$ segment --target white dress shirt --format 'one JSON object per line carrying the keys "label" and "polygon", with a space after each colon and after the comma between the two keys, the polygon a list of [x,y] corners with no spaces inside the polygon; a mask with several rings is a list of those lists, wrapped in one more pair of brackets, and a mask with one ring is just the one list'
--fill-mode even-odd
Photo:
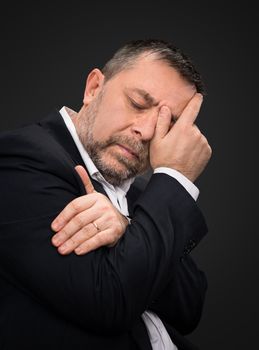
{"label": "white dress shirt", "polygon": [[[113,204],[123,215],[128,216],[128,207],[126,195],[134,179],[126,180],[120,187],[109,184],[98,170],[89,156],[82,144],[78,136],[73,122],[70,116],[74,115],[76,112],[64,106],[60,111],[60,112],[69,131],[77,147],[80,154],[91,177],[101,183],[109,198]],[[142,314],[142,318],[146,326],[152,347],[153,350],[177,350],[177,347],[173,343],[167,331],[159,317],[154,312],[146,311]],[[199,192],[198,188],[187,178],[176,170],[169,168],[161,167],[154,170],[154,173],[165,173],[174,178],[181,183],[195,200],[198,198]]]}

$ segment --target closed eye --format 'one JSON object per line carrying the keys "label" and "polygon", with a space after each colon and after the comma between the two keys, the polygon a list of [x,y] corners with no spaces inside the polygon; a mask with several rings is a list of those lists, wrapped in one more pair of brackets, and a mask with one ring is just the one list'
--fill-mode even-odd
{"label": "closed eye", "polygon": [[135,101],[130,98],[129,99],[130,103],[133,108],[138,111],[141,111],[147,109],[147,107],[139,104],[135,102]]}

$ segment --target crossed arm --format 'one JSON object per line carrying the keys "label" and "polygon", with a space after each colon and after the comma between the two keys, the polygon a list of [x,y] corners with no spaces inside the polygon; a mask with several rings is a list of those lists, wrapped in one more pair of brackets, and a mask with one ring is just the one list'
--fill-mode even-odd
{"label": "crossed arm", "polygon": [[[52,223],[52,229],[57,232],[52,238],[52,242],[58,249],[61,254],[68,254],[73,251],[78,255],[87,253],[102,246],[114,245],[125,232],[128,222],[107,199],[104,195],[96,193],[87,174],[81,166],[75,167],[82,180],[88,195],[74,200],[64,209]],[[185,261],[173,268],[172,279],[157,301],[148,306],[173,324],[178,323],[179,329],[183,332],[191,331],[198,323],[201,313],[201,306],[203,302],[207,286],[204,274],[198,270],[189,255]],[[178,158],[175,162],[179,170],[193,181],[203,169],[211,152],[206,140],[196,127],[191,122],[195,120],[201,102],[194,99],[187,107],[180,119],[180,125],[174,126],[174,137],[177,143],[178,151]],[[156,158],[158,143],[165,143],[169,141],[164,139],[169,130],[169,112],[166,108],[161,111],[154,140],[151,145],[155,150],[151,155],[151,162],[153,158],[154,167],[165,164],[160,158]],[[179,155],[181,151],[184,159],[179,163]],[[92,223],[98,221],[99,232]],[[195,159],[196,168],[192,165]],[[182,142],[184,132],[185,142]],[[192,283],[192,289],[189,288]],[[181,292],[179,293],[179,284]]]}
{"label": "crossed arm", "polygon": [[[50,203],[49,180],[55,188],[63,189],[57,192],[53,205],[69,192],[69,183],[68,172],[66,182],[59,180],[63,173],[63,168],[54,177],[52,169],[39,175],[46,177],[37,204],[33,199],[32,193],[26,203],[35,216],[26,218],[26,208],[22,206],[23,201],[22,195],[23,187],[16,185],[13,210],[23,210],[21,218],[0,222],[0,276],[10,283],[28,297],[32,298],[49,311],[70,321],[87,330],[97,330],[101,333],[111,333],[124,331],[131,328],[135,321],[151,303],[159,298],[160,291],[164,290],[172,278],[172,267],[177,266],[183,253],[185,243],[193,236],[199,240],[207,231],[201,213],[191,199],[176,181],[163,174],[157,174],[153,176],[143,196],[136,203],[132,224],[128,226],[124,235],[113,248],[102,247],[82,256],[77,256],[73,253],[65,256],[60,255],[50,243],[51,235],[50,224],[55,216],[55,212],[36,216],[44,210],[49,210]],[[34,171],[29,175],[19,165],[19,174],[16,166],[14,171],[22,181],[23,185],[36,181],[38,173]],[[189,288],[188,295],[192,295],[193,283],[189,278],[184,280],[184,285]],[[191,274],[199,277],[199,271],[191,266]],[[4,217],[7,212],[6,204],[0,207]],[[204,289],[197,278],[195,278],[198,289]],[[191,217],[199,224],[193,228]],[[178,212],[177,218],[171,218],[171,213]],[[171,203],[171,194],[175,196],[175,202]],[[163,224],[159,221],[164,217]],[[155,205],[159,200],[160,206]],[[3,180],[9,179],[5,175]],[[4,186],[0,186],[4,193]],[[42,156],[45,150],[43,146]],[[167,189],[170,188],[170,196]],[[173,325],[177,328],[177,322]]]}
{"label": "crossed arm", "polygon": [[[39,128],[31,129],[26,127],[19,138],[15,134],[15,142],[8,136],[0,139],[0,165],[2,180],[0,184],[2,199],[0,206],[1,210],[0,231],[0,276],[10,283],[27,296],[32,298],[51,311],[86,329],[97,329],[103,333],[118,332],[129,329],[142,312],[153,305],[157,313],[163,312],[163,317],[173,322],[175,328],[189,330],[190,326],[200,313],[205,287],[204,279],[196,266],[189,262],[189,258],[183,256],[185,244],[192,238],[198,242],[207,231],[203,217],[193,200],[177,181],[166,175],[160,174],[153,175],[142,196],[136,201],[132,224],[127,226],[125,233],[115,246],[111,248],[101,247],[79,257],[74,254],[60,255],[50,243],[53,234],[49,226],[63,206],[78,197],[79,184],[71,166],[64,156],[50,139],[46,143],[46,136]],[[160,297],[169,286],[174,288],[172,308],[167,314]],[[179,312],[191,303],[190,314]],[[177,320],[179,314],[184,315],[185,321]],[[85,196],[98,195],[94,193]]]}

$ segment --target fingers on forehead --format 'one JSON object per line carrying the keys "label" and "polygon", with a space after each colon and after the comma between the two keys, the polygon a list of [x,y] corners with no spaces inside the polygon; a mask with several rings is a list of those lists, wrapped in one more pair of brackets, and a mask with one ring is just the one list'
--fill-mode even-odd
{"label": "fingers on forehead", "polygon": [[188,123],[193,124],[195,121],[197,117],[200,110],[203,99],[202,95],[198,93],[196,93],[192,99],[189,102],[183,111],[179,119],[183,123]]}

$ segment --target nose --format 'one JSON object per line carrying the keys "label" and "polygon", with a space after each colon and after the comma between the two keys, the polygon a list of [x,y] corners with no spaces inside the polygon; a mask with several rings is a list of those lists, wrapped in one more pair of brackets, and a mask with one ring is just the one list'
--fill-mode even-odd
{"label": "nose", "polygon": [[137,137],[143,141],[150,141],[153,137],[154,134],[157,121],[157,112],[154,111],[153,113],[146,113],[140,116],[137,116],[132,126],[132,131]]}

